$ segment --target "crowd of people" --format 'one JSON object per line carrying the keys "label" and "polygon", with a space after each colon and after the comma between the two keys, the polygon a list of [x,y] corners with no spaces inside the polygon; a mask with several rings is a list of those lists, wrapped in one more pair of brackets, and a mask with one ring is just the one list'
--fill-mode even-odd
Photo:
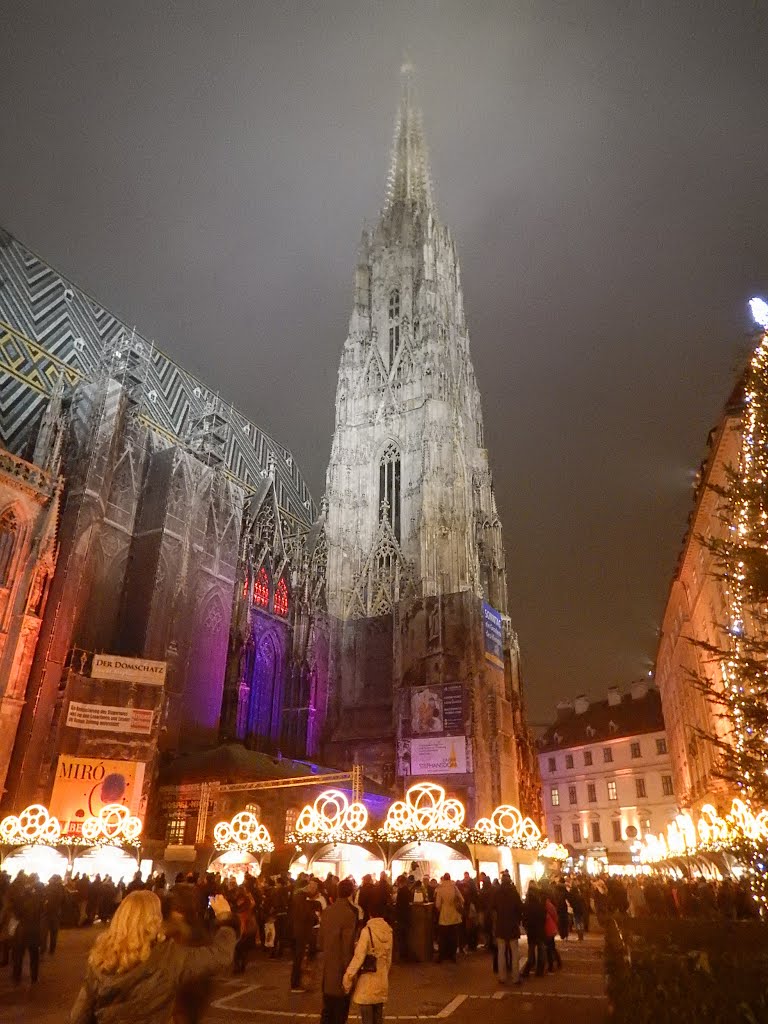
{"label": "crowd of people", "polygon": [[[128,884],[97,876],[52,877],[46,884],[22,872],[13,880],[0,872],[0,966],[10,966],[13,982],[20,983],[27,958],[31,982],[38,981],[41,954],[54,955],[61,926],[87,927],[98,921],[109,928],[100,934],[89,959],[89,976],[71,1021],[102,1020],[91,1012],[104,999],[133,1005],[124,987],[140,990],[142,1008],[155,1007],[151,1014],[103,1018],[116,1022],[168,1021],[167,1010],[178,1024],[199,1020],[209,998],[212,974],[229,964],[235,973],[244,973],[250,957],[291,958],[290,989],[303,993],[318,963],[323,997],[322,1024],[346,1024],[351,998],[360,1008],[363,1024],[380,1024],[388,993],[390,963],[433,958],[451,963],[478,950],[486,953],[500,984],[515,983],[563,968],[562,945],[574,933],[580,941],[595,917],[601,926],[610,915],[745,919],[758,914],[747,885],[727,880],[562,876],[529,883],[523,897],[507,872],[493,880],[488,875],[434,878],[415,863],[392,883],[386,873],[364,876],[359,887],[352,878],[247,874],[241,879],[210,874],[180,874],[170,885],[162,873],[143,880],[139,872]],[[429,922],[427,952],[414,941],[415,904],[421,904]],[[142,963],[130,961],[138,946],[129,937],[144,928]],[[526,935],[526,961],[521,962],[519,940]],[[133,949],[121,959],[122,944]]]}

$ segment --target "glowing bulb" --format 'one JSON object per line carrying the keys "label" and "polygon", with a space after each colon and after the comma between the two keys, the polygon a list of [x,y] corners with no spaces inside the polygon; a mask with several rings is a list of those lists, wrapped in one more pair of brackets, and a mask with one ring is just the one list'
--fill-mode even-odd
{"label": "glowing bulb", "polygon": [[765,330],[768,330],[768,304],[761,297],[753,297],[749,302],[750,307],[753,318],[757,324]]}

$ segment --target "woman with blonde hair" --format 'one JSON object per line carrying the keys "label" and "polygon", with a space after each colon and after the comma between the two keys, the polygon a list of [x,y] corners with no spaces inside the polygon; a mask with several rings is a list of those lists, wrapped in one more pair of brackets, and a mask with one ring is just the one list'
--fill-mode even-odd
{"label": "woman with blonde hair", "polygon": [[213,975],[231,964],[235,942],[234,923],[228,903],[222,896],[212,897],[211,906],[221,927],[210,945],[193,947],[180,945],[166,938],[160,900],[152,891],[138,890],[129,894],[118,907],[107,931],[98,937],[89,955],[86,977],[70,1016],[70,1024],[168,1024],[172,1019],[177,995],[182,986],[201,977]]}

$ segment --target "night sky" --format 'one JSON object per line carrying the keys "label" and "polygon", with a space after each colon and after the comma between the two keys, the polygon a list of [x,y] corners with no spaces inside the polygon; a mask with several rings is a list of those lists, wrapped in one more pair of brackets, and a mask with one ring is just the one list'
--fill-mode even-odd
{"label": "night sky", "polygon": [[507,551],[511,616],[520,636],[531,719],[547,720],[560,697],[628,683],[652,667],[659,621],[689,511],[692,478],[752,336],[746,299],[768,291],[768,4],[760,0],[457,2],[381,0],[145,2],[20,0],[5,6],[0,44],[0,224],[195,373],[293,451],[319,500],[332,437],[336,375],[351,305],[353,269],[361,228],[382,205],[403,54],[416,64],[439,212],[458,242],[473,350]]}

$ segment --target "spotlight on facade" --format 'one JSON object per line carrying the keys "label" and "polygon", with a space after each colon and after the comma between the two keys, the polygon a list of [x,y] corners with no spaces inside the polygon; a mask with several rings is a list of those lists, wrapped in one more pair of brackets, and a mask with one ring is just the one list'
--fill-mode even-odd
{"label": "spotlight on facade", "polygon": [[754,297],[749,300],[751,312],[754,320],[763,330],[768,330],[768,303],[759,297]]}

